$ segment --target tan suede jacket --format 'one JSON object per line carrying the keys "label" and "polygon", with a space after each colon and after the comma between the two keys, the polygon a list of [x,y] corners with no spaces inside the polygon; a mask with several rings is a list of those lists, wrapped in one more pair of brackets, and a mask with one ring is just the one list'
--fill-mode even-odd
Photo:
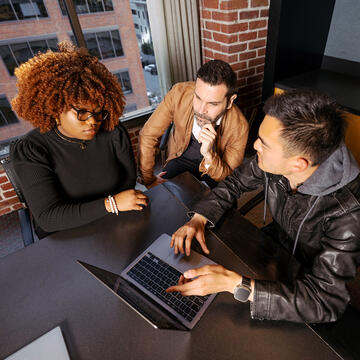
{"label": "tan suede jacket", "polygon": [[[138,160],[139,168],[139,181],[146,185],[150,185],[156,179],[153,172],[155,163],[155,153],[159,143],[159,139],[171,123],[174,123],[168,142],[168,153],[167,162],[182,155],[189,145],[194,120],[193,101],[195,82],[185,82],[174,85],[141,130],[139,138],[139,156]],[[215,148],[215,155],[210,167],[206,168],[204,164],[204,159],[199,166],[199,171],[203,174],[207,174],[216,181],[221,181],[242,163],[248,136],[248,125],[247,121],[242,113],[235,104],[224,115],[220,125],[217,129],[217,136]]]}

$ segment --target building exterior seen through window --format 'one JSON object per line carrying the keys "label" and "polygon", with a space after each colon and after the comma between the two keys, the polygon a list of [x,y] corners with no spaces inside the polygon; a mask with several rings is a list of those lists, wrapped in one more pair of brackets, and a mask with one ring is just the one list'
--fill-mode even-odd
{"label": "building exterior seen through window", "polygon": [[0,127],[16,123],[19,121],[15,113],[12,111],[11,106],[6,96],[0,94]]}
{"label": "building exterior seen through window", "polygon": [[45,52],[50,49],[57,52],[57,43],[58,41],[56,37],[48,38],[44,38],[40,37],[35,40],[27,40],[26,38],[19,41],[11,40],[6,44],[5,42],[0,45],[0,55],[10,75],[14,75],[14,69],[22,63],[26,61],[33,56],[39,52]]}
{"label": "building exterior seen through window", "polygon": [[[92,13],[109,11],[113,11],[114,10],[113,5],[113,1],[111,0],[74,0],[75,9],[78,15],[79,14],[85,14]],[[59,0],[59,4],[63,15],[66,15],[66,10],[65,5],[63,0]]]}
{"label": "building exterior seen through window", "polygon": [[21,1],[17,0],[2,0],[0,3],[0,21],[13,21],[29,19],[36,19],[49,17],[43,0],[25,0]]}
{"label": "building exterior seen through window", "polygon": [[[73,0],[86,43],[90,53],[98,57],[103,64],[117,77],[126,98],[126,105],[122,121],[143,111],[148,111],[160,104],[161,98],[157,68],[154,54],[146,0]],[[2,0],[0,6],[0,158],[6,152],[9,142],[31,130],[31,125],[19,117],[11,110],[10,101],[16,94],[16,79],[14,75],[15,68],[39,52],[45,52],[49,49],[57,52],[57,43],[64,40],[69,40],[74,42],[74,38],[63,0]]]}
{"label": "building exterior seen through window", "polygon": [[121,83],[122,88],[124,95],[132,93],[131,80],[130,82],[129,72],[126,70],[121,70],[123,71],[115,72],[114,74],[118,79],[119,83]]}
{"label": "building exterior seen through window", "polygon": [[[85,32],[84,36],[86,43],[88,49],[91,54],[97,57],[101,60],[115,57],[124,55],[121,42],[119,31],[115,28],[114,30],[108,31]],[[70,36],[72,42],[75,43],[75,39],[73,35]]]}

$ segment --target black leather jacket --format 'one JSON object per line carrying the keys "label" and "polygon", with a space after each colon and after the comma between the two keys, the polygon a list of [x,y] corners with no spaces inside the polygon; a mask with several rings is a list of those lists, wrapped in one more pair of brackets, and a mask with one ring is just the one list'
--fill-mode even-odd
{"label": "black leather jacket", "polygon": [[259,280],[255,280],[255,292],[250,316],[259,319],[286,320],[301,322],[328,322],[337,320],[343,313],[350,299],[349,293],[345,283],[355,277],[357,268],[360,263],[360,181],[359,170],[355,161],[344,145],[331,155],[298,189],[296,193],[292,193],[287,179],[282,176],[265,173],[258,167],[256,157],[246,161],[212,191],[208,197],[197,204],[193,210],[205,216],[214,226],[228,208],[232,208],[242,193],[264,186],[266,195],[267,204],[273,218],[280,230],[278,240],[289,249],[302,265],[301,271],[288,283]]}

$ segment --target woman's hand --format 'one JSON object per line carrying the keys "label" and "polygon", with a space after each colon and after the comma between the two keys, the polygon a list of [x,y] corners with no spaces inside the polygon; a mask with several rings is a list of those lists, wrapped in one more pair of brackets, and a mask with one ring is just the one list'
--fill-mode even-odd
{"label": "woman's hand", "polygon": [[[121,192],[113,196],[118,209],[118,211],[141,210],[143,209],[143,207],[148,205],[148,197],[140,191],[134,189],[130,189]],[[105,201],[105,205],[108,212],[111,212],[111,208],[107,201]]]}

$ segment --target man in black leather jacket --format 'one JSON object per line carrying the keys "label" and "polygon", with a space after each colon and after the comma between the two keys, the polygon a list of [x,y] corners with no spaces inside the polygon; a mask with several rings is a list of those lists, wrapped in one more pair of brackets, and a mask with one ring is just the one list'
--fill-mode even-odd
{"label": "man in black leather jacket", "polygon": [[360,264],[360,179],[358,165],[344,143],[345,123],[341,112],[334,101],[326,95],[309,90],[293,90],[283,94],[271,97],[264,106],[265,117],[259,128],[258,138],[254,145],[258,155],[245,162],[214,189],[207,198],[195,205],[193,218],[173,234],[171,245],[178,252],[189,254],[192,238],[196,237],[205,253],[209,252],[205,242],[204,231],[205,225],[215,226],[226,210],[234,206],[242,193],[264,186],[266,202],[273,218],[277,233],[277,240],[283,245],[298,259],[302,266],[301,271],[290,283],[248,279],[219,265],[190,270],[181,277],[177,286],[171,287],[167,291],[179,291],[184,295],[200,295],[229,290],[239,301],[251,300],[251,318],[308,322],[328,322],[337,320],[343,313],[350,299],[345,283],[355,277],[357,268]]}

